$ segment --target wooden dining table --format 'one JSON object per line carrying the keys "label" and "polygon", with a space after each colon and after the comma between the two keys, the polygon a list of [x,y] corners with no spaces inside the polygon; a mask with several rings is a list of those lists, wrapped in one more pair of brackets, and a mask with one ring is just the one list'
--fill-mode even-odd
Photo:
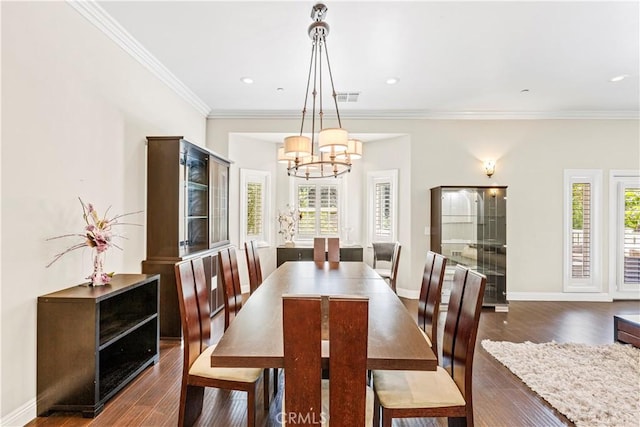
{"label": "wooden dining table", "polygon": [[[325,262],[321,263],[301,261],[284,263],[268,276],[258,288],[248,299],[221,338],[211,356],[211,366],[216,367],[234,367],[281,368],[284,364],[282,316],[282,295],[307,295],[336,296],[353,295],[369,297],[368,352],[367,369],[409,370],[436,370],[437,358],[427,343],[414,320],[402,302],[385,281],[365,262]],[[323,363],[328,361],[330,340],[322,342]]]}

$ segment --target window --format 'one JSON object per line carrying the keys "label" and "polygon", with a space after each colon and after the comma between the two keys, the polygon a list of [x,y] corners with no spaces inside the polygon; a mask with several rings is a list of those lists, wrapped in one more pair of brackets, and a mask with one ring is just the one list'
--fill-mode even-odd
{"label": "window", "polygon": [[564,258],[565,262],[564,285],[565,292],[599,292],[601,287],[600,272],[600,225],[599,221],[601,208],[600,201],[601,184],[602,180],[601,171],[595,170],[565,170],[565,239]]}
{"label": "window", "polygon": [[299,209],[301,216],[298,226],[297,237],[302,240],[311,239],[317,236],[339,236],[340,217],[339,200],[341,184],[341,180],[332,179],[330,182],[324,182],[311,183],[307,182],[295,184],[295,205]]}
{"label": "window", "polygon": [[369,244],[373,242],[393,242],[397,240],[397,188],[398,170],[389,170],[387,171],[369,172],[367,177],[368,183],[369,212],[368,225],[368,234]]}
{"label": "window", "polygon": [[640,170],[614,170],[610,172],[609,183],[609,235],[610,239],[609,252],[609,289],[611,296],[615,299],[640,299]]}
{"label": "window", "polygon": [[270,172],[245,169],[240,169],[241,191],[241,245],[246,241],[257,240],[261,246],[268,244],[270,230],[269,226],[270,222],[266,212],[269,212],[268,205],[270,198],[269,192],[270,176]]}

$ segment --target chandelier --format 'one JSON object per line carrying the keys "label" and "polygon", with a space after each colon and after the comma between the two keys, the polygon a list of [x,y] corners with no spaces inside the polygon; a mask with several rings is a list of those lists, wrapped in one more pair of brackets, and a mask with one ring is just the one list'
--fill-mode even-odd
{"label": "chandelier", "polygon": [[[278,154],[278,161],[288,164],[287,171],[289,176],[308,179],[317,178],[336,177],[351,171],[352,160],[362,157],[362,142],[355,139],[349,139],[348,133],[342,126],[328,53],[326,39],[329,32],[329,26],[324,20],[328,8],[323,4],[319,3],[312,7],[311,16],[313,21],[308,30],[309,36],[312,40],[312,49],[300,129],[299,135],[289,136],[284,139],[284,147],[280,148]],[[323,93],[323,55],[326,60],[326,64],[337,121],[337,127],[331,128],[324,128]],[[304,135],[309,95],[311,95],[311,102],[310,137]]]}

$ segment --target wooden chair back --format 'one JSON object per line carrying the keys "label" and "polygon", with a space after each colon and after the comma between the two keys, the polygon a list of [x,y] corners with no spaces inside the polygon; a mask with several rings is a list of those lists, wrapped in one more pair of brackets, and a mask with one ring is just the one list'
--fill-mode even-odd
{"label": "wooden chair back", "polygon": [[339,238],[327,238],[327,258],[329,262],[340,262],[340,247]]}
{"label": "wooden chair back", "polygon": [[195,283],[194,273],[191,260],[185,260],[175,265],[175,271],[177,283],[177,289],[181,319],[183,342],[183,376],[188,376],[189,369],[200,354],[203,348],[201,321],[199,310],[199,303]]}
{"label": "wooden chair back", "polygon": [[426,258],[425,263],[418,302],[418,323],[419,327],[426,331],[426,325],[428,313],[426,308],[428,293],[429,295],[429,289],[435,256],[435,252],[428,251]]}
{"label": "wooden chair back", "polygon": [[471,403],[471,387],[473,359],[478,326],[486,281],[486,276],[458,265],[455,271],[447,315],[445,322],[445,333],[443,341],[443,358],[453,379],[456,383],[466,401]]}
{"label": "wooden chair back", "polygon": [[391,261],[390,281],[390,285],[394,292],[396,292],[396,287],[398,270],[400,258],[401,249],[401,245],[397,242],[396,242],[394,247],[393,254]]}
{"label": "wooden chair back", "polygon": [[326,238],[316,237],[314,239],[314,247],[313,256],[314,262],[324,262],[326,259]]}
{"label": "wooden chair back", "polygon": [[252,241],[244,243],[248,272],[250,287],[250,294],[254,294],[253,293],[263,281],[262,273],[258,251],[258,246],[257,241],[253,240]]}
{"label": "wooden chair back", "polygon": [[447,262],[447,258],[430,250],[427,255],[421,288],[420,298],[418,304],[418,316],[419,324],[423,329],[431,341],[433,352],[438,356],[438,345],[437,341],[438,331],[439,310],[445,271]]}
{"label": "wooden chair back", "polygon": [[[452,374],[453,378],[465,398],[466,402],[472,402],[472,381],[473,363],[477,333],[486,282],[486,277],[476,271],[470,270],[466,278],[459,315],[453,351],[452,362],[453,360]],[[468,410],[472,405],[467,405]]]}
{"label": "wooden chair back", "polygon": [[450,294],[447,313],[443,330],[442,360],[441,365],[451,373],[454,341],[459,313],[462,300],[462,293],[469,269],[459,264],[455,268]]}
{"label": "wooden chair back", "polygon": [[223,294],[225,314],[225,330],[229,327],[230,323],[235,317],[242,307],[242,297],[239,276],[236,253],[235,248],[229,247],[221,250],[218,255],[219,267],[219,273],[223,289]]}
{"label": "wooden chair back", "polygon": [[364,425],[366,412],[366,374],[368,319],[368,302],[367,298],[349,297],[328,297],[330,350],[329,375],[329,414],[322,414],[322,360],[321,356],[322,320],[322,296],[283,296],[283,326],[285,389],[283,425],[288,425],[288,414],[305,414],[308,420],[319,423],[327,418],[346,426]]}
{"label": "wooden chair back", "polygon": [[208,282],[206,278],[206,273],[204,261],[202,257],[196,257],[191,260],[193,271],[196,294],[198,305],[199,320],[201,333],[201,352],[210,345],[211,329],[211,322],[209,297],[208,295],[211,291],[208,286]]}

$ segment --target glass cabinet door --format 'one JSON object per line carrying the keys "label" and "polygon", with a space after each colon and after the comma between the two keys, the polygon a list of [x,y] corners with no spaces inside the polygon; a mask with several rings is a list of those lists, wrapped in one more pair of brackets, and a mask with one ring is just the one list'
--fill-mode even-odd
{"label": "glass cabinet door", "polygon": [[229,166],[213,159],[212,158],[210,163],[211,171],[210,177],[211,181],[211,218],[210,237],[211,247],[227,243],[229,239],[228,222],[228,184]]}
{"label": "glass cabinet door", "polygon": [[208,173],[209,155],[192,147],[185,147],[181,154],[181,172],[183,179],[183,187],[179,202],[182,215],[182,220],[179,226],[181,253],[185,254],[208,248],[209,207],[208,203],[209,197],[209,188]]}
{"label": "glass cabinet door", "polygon": [[441,218],[434,222],[440,224],[440,242],[435,242],[431,246],[450,259],[446,268],[448,276],[452,276],[456,264],[461,264],[487,276],[484,302],[489,304],[506,303],[506,187],[442,187],[439,196],[440,212]]}

